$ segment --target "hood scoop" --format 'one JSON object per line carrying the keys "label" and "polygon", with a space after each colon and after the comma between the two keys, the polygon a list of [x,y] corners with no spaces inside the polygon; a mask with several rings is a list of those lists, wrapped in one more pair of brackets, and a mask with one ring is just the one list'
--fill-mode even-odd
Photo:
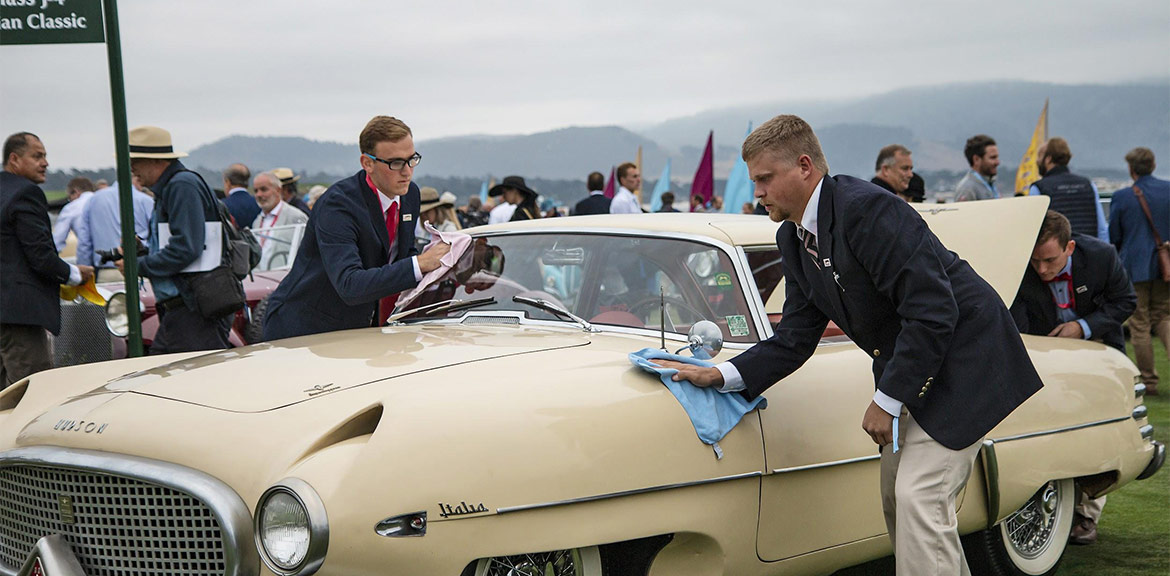
{"label": "hood scoop", "polygon": [[348,331],[297,338],[211,353],[182,360],[112,380],[104,388],[103,392],[131,392],[236,412],[257,412],[275,409],[363,385],[394,386],[400,378],[411,376],[409,386],[425,385],[427,378],[443,379],[441,368],[491,359],[587,345],[589,341],[586,334],[529,327],[494,328],[490,326],[414,325]]}

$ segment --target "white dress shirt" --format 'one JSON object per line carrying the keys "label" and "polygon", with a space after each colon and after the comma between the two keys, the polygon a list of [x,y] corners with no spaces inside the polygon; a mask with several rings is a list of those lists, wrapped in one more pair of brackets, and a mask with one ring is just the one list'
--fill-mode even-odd
{"label": "white dress shirt", "polygon": [[642,211],[635,195],[629,190],[623,186],[619,186],[617,193],[613,197],[610,207],[610,214],[640,214]]}

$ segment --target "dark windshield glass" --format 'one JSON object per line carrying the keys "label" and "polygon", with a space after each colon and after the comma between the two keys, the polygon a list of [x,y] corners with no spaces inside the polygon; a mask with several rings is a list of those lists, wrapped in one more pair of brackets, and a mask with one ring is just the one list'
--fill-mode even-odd
{"label": "dark windshield glass", "polygon": [[516,235],[478,238],[451,271],[429,286],[421,296],[405,306],[403,311],[452,298],[465,299],[496,297],[496,304],[475,309],[521,310],[530,318],[557,319],[554,314],[511,301],[517,295],[548,300],[595,324],[655,329],[662,323],[669,332],[685,334],[693,323],[705,319],[714,321],[722,328],[726,341],[755,342],[758,338],[735,268],[727,254],[711,246],[687,240],[605,235],[561,234]]}

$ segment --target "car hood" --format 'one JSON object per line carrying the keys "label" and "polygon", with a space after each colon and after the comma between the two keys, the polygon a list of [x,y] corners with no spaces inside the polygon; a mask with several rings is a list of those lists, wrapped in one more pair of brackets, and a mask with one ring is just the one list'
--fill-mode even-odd
{"label": "car hood", "polygon": [[130,392],[235,412],[261,412],[311,400],[330,393],[370,384],[392,381],[405,376],[424,374],[440,368],[505,357],[588,345],[586,334],[560,330],[521,330],[506,332],[483,328],[446,325],[354,330],[278,341],[190,357],[113,379],[93,393]]}

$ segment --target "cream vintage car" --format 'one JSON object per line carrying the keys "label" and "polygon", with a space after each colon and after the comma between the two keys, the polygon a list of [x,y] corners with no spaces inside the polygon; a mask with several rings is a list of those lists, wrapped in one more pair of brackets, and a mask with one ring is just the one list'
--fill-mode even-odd
{"label": "cream vintage car", "polygon": [[[562,218],[479,228],[467,256],[384,327],[302,337],[216,352],[120,360],[43,372],[0,392],[0,574],[356,575],[360,574],[497,575],[821,575],[891,554],[878,497],[878,455],[858,424],[874,388],[869,358],[845,338],[827,335],[806,366],[766,392],[767,409],[751,411],[720,442],[722,458],[698,438],[686,412],[658,378],[631,365],[627,354],[645,348],[686,349],[692,325],[713,320],[725,344],[715,359],[726,359],[772,333],[769,315],[780,312],[780,259],[773,241],[777,226],[765,217],[711,214],[655,214],[638,216]],[[973,567],[978,574],[1049,574],[1064,552],[1076,490],[1102,495],[1158,471],[1165,448],[1152,440],[1136,369],[1124,355],[1098,343],[1041,337],[1024,338],[1046,386],[990,434],[960,502],[959,519]],[[1027,198],[917,207],[934,230],[1010,300],[1019,282],[1047,200]],[[715,343],[696,334],[698,347]]]}

